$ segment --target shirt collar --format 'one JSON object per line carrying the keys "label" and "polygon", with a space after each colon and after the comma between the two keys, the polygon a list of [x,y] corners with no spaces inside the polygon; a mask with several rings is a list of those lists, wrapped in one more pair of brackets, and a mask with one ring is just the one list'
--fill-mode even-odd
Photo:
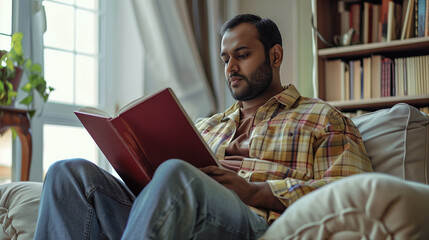
{"label": "shirt collar", "polygon": [[[281,104],[285,106],[286,110],[292,107],[301,96],[299,92],[293,84],[283,86],[284,90],[280,93],[276,95],[269,100],[263,105],[265,105],[274,101],[276,101]],[[222,121],[226,120],[228,118],[234,119],[236,118],[239,111],[239,108],[243,106],[241,101],[237,101],[237,102],[224,112],[224,117],[223,115]]]}

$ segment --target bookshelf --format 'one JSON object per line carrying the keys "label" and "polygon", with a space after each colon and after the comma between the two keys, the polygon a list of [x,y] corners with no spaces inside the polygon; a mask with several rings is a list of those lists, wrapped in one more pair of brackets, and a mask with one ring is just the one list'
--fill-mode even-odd
{"label": "bookshelf", "polygon": [[[314,67],[317,73],[314,79],[318,88],[317,93],[319,98],[327,100],[326,92],[327,88],[332,85],[332,80],[326,78],[327,61],[340,60],[346,62],[362,59],[377,55],[393,59],[400,58],[410,58],[420,56],[429,55],[429,36],[416,37],[400,40],[400,35],[398,40],[385,41],[381,40],[365,44],[359,43],[346,46],[334,47],[326,44],[318,37],[315,46],[314,54],[317,61]],[[406,94],[380,97],[379,96],[362,99],[350,99],[328,100],[332,105],[343,111],[355,111],[360,110],[373,111],[378,109],[390,107],[397,103],[404,102],[419,108],[429,106],[429,91],[422,93],[415,93],[408,95]],[[312,0],[315,17],[315,25],[319,34],[325,38],[329,43],[333,44],[333,39],[335,35],[340,35],[342,30],[341,22],[342,16],[339,10],[339,2],[342,1],[345,6],[355,3],[360,4],[363,12],[363,1],[351,0]],[[429,69],[429,62],[422,62],[421,68]],[[421,76],[428,76],[428,70],[419,70]],[[421,77],[426,82],[429,86],[429,78]]]}

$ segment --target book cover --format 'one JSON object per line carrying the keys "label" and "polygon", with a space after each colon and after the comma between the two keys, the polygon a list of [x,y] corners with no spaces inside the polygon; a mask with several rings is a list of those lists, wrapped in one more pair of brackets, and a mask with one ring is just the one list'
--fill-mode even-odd
{"label": "book cover", "polygon": [[213,165],[221,166],[192,123],[172,90],[168,88],[150,96],[138,99],[120,110],[118,114],[112,117],[98,109],[90,108],[83,108],[75,113],[105,156],[122,179],[133,192],[138,194],[145,185],[149,182],[158,166],[167,160],[175,158],[184,160],[198,167]]}

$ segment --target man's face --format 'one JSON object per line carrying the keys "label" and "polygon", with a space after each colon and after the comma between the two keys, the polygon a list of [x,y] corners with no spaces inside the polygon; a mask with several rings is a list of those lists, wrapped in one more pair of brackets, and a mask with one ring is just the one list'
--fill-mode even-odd
{"label": "man's face", "polygon": [[227,83],[233,97],[237,100],[244,101],[253,99],[262,93],[271,84],[273,76],[272,69],[270,62],[269,55],[266,56],[263,45],[258,38],[258,33],[256,27],[248,23],[243,23],[227,31],[222,38],[221,51],[221,57],[225,65],[225,75]]}

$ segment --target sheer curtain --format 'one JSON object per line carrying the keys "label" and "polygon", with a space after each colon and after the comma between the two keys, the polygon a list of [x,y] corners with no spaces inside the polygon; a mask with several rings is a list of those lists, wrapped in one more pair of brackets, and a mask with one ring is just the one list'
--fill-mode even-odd
{"label": "sheer curtain", "polygon": [[187,6],[185,0],[132,0],[134,12],[139,31],[144,47],[145,55],[144,72],[145,84],[144,88],[145,94],[152,93],[166,87],[171,87],[175,92],[192,120],[209,115],[216,111],[216,103],[207,78],[197,47],[191,25]]}

